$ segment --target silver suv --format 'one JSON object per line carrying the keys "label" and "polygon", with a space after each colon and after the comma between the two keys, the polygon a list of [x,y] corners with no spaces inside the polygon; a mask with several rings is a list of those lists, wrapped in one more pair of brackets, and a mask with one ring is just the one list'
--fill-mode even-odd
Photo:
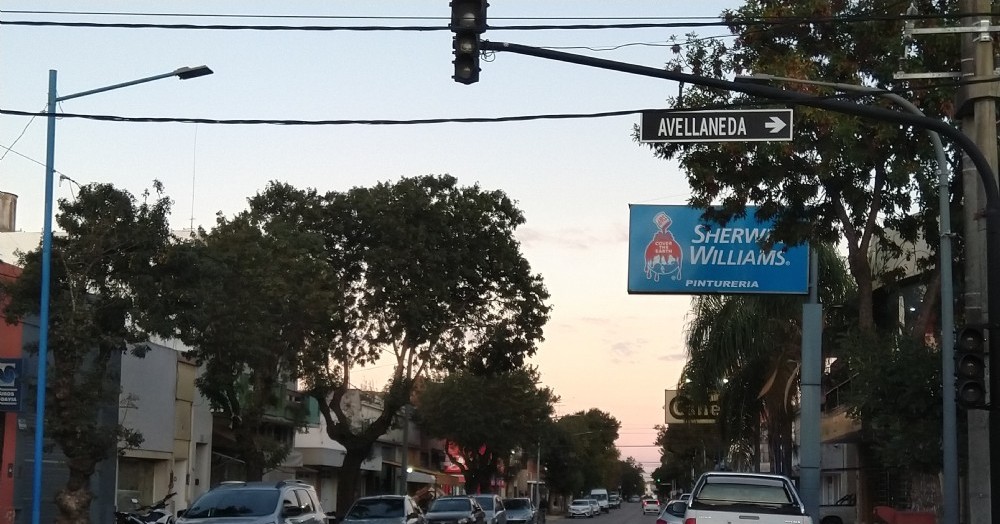
{"label": "silver suv", "polygon": [[202,495],[187,509],[180,512],[177,524],[224,524],[234,522],[234,517],[242,524],[268,524],[288,522],[298,524],[326,524],[328,518],[319,502],[314,488],[305,482],[294,480],[285,480],[277,482],[225,482]]}

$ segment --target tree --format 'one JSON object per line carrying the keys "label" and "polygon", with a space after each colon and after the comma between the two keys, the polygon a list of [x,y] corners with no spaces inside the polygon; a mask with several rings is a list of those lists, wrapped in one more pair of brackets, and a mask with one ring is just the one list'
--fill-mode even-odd
{"label": "tree", "polygon": [[536,450],[541,437],[543,423],[551,418],[554,403],[559,401],[550,388],[540,387],[538,373],[532,368],[524,368],[489,376],[483,376],[464,371],[452,373],[439,382],[428,382],[417,400],[417,423],[428,435],[444,439],[449,458],[462,469],[467,493],[489,492],[492,479],[499,473],[499,466],[517,450]]}
{"label": "tree", "polygon": [[642,495],[645,491],[645,483],[643,478],[644,470],[641,464],[635,458],[631,456],[620,462],[620,469],[621,473],[619,481],[616,485],[620,487],[620,496],[625,500],[634,495]]}
{"label": "tree", "polygon": [[[858,288],[858,326],[867,333],[875,330],[873,299],[874,277],[886,282],[897,275],[874,273],[869,256],[875,247],[900,256],[899,239],[912,242],[922,239],[937,248],[937,176],[932,147],[921,131],[812,108],[796,108],[795,141],[778,143],[740,143],[650,144],[657,157],[678,160],[686,172],[692,191],[691,203],[699,208],[719,203],[722,207],[706,214],[723,222],[742,213],[749,202],[759,205],[758,218],[776,220],[773,239],[793,246],[806,240],[816,243],[843,243],[848,253],[848,266]],[[918,58],[904,55],[899,36],[902,25],[895,1],[851,2],[772,0],[750,0],[741,8],[724,14],[735,41],[730,48],[718,40],[700,40],[676,45],[667,67],[715,77],[754,73],[891,88],[902,59],[920,70],[956,70],[959,38],[920,39]],[[693,108],[721,104],[747,108],[774,103],[714,89],[689,85],[669,101],[676,108]],[[907,96],[929,116],[942,116],[950,110],[953,91],[915,82]],[[810,23],[773,24],[762,30],[758,21],[776,16],[809,19]],[[828,94],[826,88],[791,84],[785,87],[821,96]],[[873,21],[844,23],[831,20],[838,17],[884,17]],[[871,103],[886,104],[885,99],[865,97]],[[923,12],[940,10],[926,3]],[[923,304],[929,310],[936,305],[933,299]],[[937,258],[918,261],[926,266]]]}
{"label": "tree", "polygon": [[[857,286],[856,323],[860,336],[841,338],[838,343],[865,343],[880,338],[875,313],[874,282],[889,286],[903,275],[874,267],[869,255],[876,250],[897,258],[903,255],[902,244],[924,241],[931,247],[912,261],[923,271],[917,280],[926,287],[913,337],[922,341],[938,307],[938,271],[937,172],[930,144],[923,131],[800,106],[796,111],[795,141],[783,143],[666,144],[650,146],[658,157],[680,161],[692,187],[691,203],[702,208],[717,203],[722,207],[707,214],[722,221],[743,214],[747,203],[759,204],[758,219],[775,219],[774,239],[792,245],[807,239],[814,243],[839,243],[847,249],[848,268]],[[731,47],[716,41],[678,42],[666,67],[714,77],[759,73],[893,89],[895,71],[959,71],[959,39],[945,36],[922,38],[902,46],[899,36],[904,21],[898,18],[899,4],[890,1],[858,2],[749,0],[740,8],[723,14],[735,40]],[[721,105],[752,108],[774,102],[696,86],[685,86],[669,101],[678,109]],[[912,80],[903,95],[930,117],[951,118],[955,88]],[[915,2],[918,11],[954,15],[957,3]],[[829,88],[790,83],[784,87],[819,96],[831,95]],[[853,373],[865,360],[847,357],[860,347],[839,350]],[[908,410],[896,410],[898,428],[917,421]],[[937,413],[932,397],[927,395],[918,412]],[[890,105],[885,99],[863,94],[862,103]],[[907,380],[903,369],[891,368],[884,371],[897,376],[887,381]],[[901,456],[912,440],[891,440]],[[961,177],[953,177],[949,193],[961,194]],[[804,23],[760,24],[775,17]],[[951,214],[955,218],[960,199],[953,199]],[[932,368],[924,368],[918,376],[932,372]],[[871,412],[856,408],[855,414]]]}
{"label": "tree", "polygon": [[568,428],[556,423],[550,423],[545,430],[541,442],[542,465],[544,472],[545,483],[550,493],[566,496],[571,496],[582,491],[585,485],[582,470],[583,464],[587,458],[579,448],[579,444]]}
{"label": "tree", "polygon": [[674,488],[691,490],[697,475],[712,469],[722,445],[717,427],[711,424],[691,423],[658,426],[656,444],[661,447],[662,459],[661,465],[652,472],[654,480],[670,482]]}
{"label": "tree", "polygon": [[[332,330],[311,334],[300,361],[301,380],[318,402],[329,435],[347,449],[338,484],[338,502],[345,505],[353,501],[361,463],[370,455],[373,443],[390,428],[397,413],[410,401],[415,378],[433,370],[468,370],[478,374],[498,373],[518,368],[535,352],[550,308],[544,303],[548,296],[539,276],[532,274],[513,234],[524,221],[523,215],[502,191],[486,191],[477,186],[461,187],[453,176],[423,176],[322,195],[274,183],[251,201],[264,222],[286,219],[300,230],[322,236],[323,247],[312,255],[326,264],[326,269],[311,278],[336,293],[322,310],[334,321]],[[350,368],[372,364],[384,355],[392,355],[395,367],[382,396],[382,414],[370,420],[360,420],[345,410],[344,399],[350,388]]]}
{"label": "tree", "polygon": [[[116,451],[140,445],[142,436],[116,422],[103,422],[100,411],[117,405],[121,384],[116,365],[124,351],[143,356],[147,338],[141,304],[153,296],[154,266],[170,238],[167,220],[171,205],[158,181],[140,204],[132,194],[107,184],[83,185],[74,201],[60,200],[56,222],[64,234],[52,238],[48,379],[46,385],[46,434],[65,455],[69,478],[55,496],[59,523],[87,524],[92,496],[89,481],[99,463],[116,455]],[[37,249],[21,257],[22,277],[1,287],[4,298],[9,300],[4,312],[7,323],[15,323],[40,311],[41,251]]]}
{"label": "tree", "polygon": [[[795,415],[795,401],[801,361],[801,318],[802,302],[800,297],[757,295],[703,295],[694,298],[691,319],[686,328],[686,345],[689,357],[682,374],[681,391],[695,403],[707,406],[710,396],[718,394],[721,407],[719,431],[727,450],[719,450],[718,460],[734,459],[736,467],[753,468],[762,425],[765,429],[772,461],[776,472],[788,475],[791,469],[792,425]],[[814,246],[814,251],[820,258],[820,295],[823,303],[830,305],[841,304],[853,296],[853,284],[840,258],[831,246]]]}
{"label": "tree", "polygon": [[585,411],[581,411],[561,417],[556,424],[561,426],[573,444],[573,448],[582,459],[579,465],[583,480],[583,490],[607,486],[614,467],[619,460],[620,454],[615,444],[619,436],[620,422],[610,414],[595,408]]}
{"label": "tree", "polygon": [[[313,255],[322,249],[322,237],[298,230],[293,223],[280,217],[261,217],[254,208],[229,219],[220,216],[213,231],[200,230],[192,238],[173,244],[160,267],[160,297],[156,314],[161,319],[162,335],[176,337],[194,349],[189,353],[203,369],[196,383],[215,411],[229,425],[217,433],[216,444],[243,461],[245,480],[259,480],[265,471],[279,465],[289,451],[291,438],[277,439],[279,425],[268,422],[268,415],[280,408],[293,424],[302,423],[305,414],[300,404],[286,402],[287,392],[299,375],[299,356],[313,332],[331,330],[332,319],[323,310],[333,294],[324,285],[331,280],[313,278],[326,270],[326,265]],[[293,427],[284,433],[290,437]]]}

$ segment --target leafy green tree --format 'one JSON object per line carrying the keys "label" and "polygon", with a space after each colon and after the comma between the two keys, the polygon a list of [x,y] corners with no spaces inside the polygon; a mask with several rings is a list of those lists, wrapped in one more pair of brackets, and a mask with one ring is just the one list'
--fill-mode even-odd
{"label": "leafy green tree", "polygon": [[620,476],[617,484],[620,488],[620,494],[624,501],[634,495],[641,495],[645,492],[644,471],[643,467],[635,458],[631,456],[620,462]]}
{"label": "leafy green tree", "polygon": [[[691,204],[702,207],[720,203],[722,209],[708,214],[722,221],[744,213],[745,204],[760,205],[759,218],[775,220],[774,238],[792,245],[804,240],[841,245],[847,250],[848,268],[857,288],[855,315],[859,336],[836,339],[837,344],[851,344],[879,337],[873,292],[877,282],[890,285],[903,275],[874,265],[870,254],[876,250],[895,258],[903,255],[902,242],[925,241],[931,248],[913,260],[919,269],[930,269],[917,278],[926,291],[912,336],[921,340],[935,318],[932,312],[937,306],[938,187],[933,150],[923,131],[812,108],[797,107],[794,141],[781,143],[710,143],[650,145],[656,156],[680,161],[692,188]],[[899,36],[904,21],[898,18],[899,3],[887,0],[867,2],[831,2],[827,0],[751,0],[724,15],[734,39],[731,45],[718,40],[677,43],[666,67],[719,78],[756,73],[890,89],[898,88],[892,77],[896,71],[959,71],[960,39],[943,36],[919,39],[904,46]],[[669,102],[676,108],[695,108],[720,105],[752,108],[773,105],[772,101],[696,86],[684,86]],[[913,80],[902,94],[929,116],[947,119],[954,113],[955,88]],[[913,3],[920,13],[954,14],[959,4],[922,1]],[[836,354],[848,362],[848,373],[860,372],[865,359],[848,357],[867,347],[842,347]],[[883,414],[897,417],[892,426],[905,427],[928,420],[905,409]],[[830,88],[790,83],[782,87],[818,96],[832,96]],[[879,444],[896,446],[895,456],[918,453],[920,448],[907,448],[914,439],[893,439]],[[890,368],[887,383],[904,382],[915,369]],[[849,95],[862,103],[891,106],[886,99],[869,95]],[[763,26],[758,21],[774,17],[811,21]],[[934,414],[938,408],[929,394],[917,411]],[[950,194],[961,194],[961,177],[953,177]],[[959,223],[959,198],[952,203],[953,223]],[[859,405],[852,412],[860,416],[874,412]],[[934,371],[929,366],[916,374],[922,377]],[[915,357],[911,364],[931,362]],[[866,20],[841,21],[855,16]],[[895,349],[909,349],[908,342]]]}
{"label": "leafy green tree", "polygon": [[[523,215],[502,191],[486,191],[477,186],[462,186],[451,176],[422,176],[322,195],[274,183],[251,201],[265,223],[271,220],[293,221],[299,230],[321,236],[323,249],[312,254],[327,267],[310,279],[335,292],[322,311],[334,322],[332,330],[313,333],[300,358],[300,378],[318,402],[329,435],[347,449],[338,484],[338,503],[347,504],[354,500],[361,463],[371,454],[373,443],[391,427],[398,411],[411,400],[415,378],[429,372],[467,370],[477,374],[499,373],[521,367],[525,359],[536,352],[548,314],[547,293],[539,276],[532,274],[513,233],[524,221]],[[350,386],[350,369],[373,364],[385,355],[393,359],[395,367],[382,396],[382,414],[364,421],[344,406]]]}
{"label": "leafy green tree", "polygon": [[[492,479],[498,475],[500,466],[517,450],[536,450],[546,421],[552,416],[554,403],[559,399],[549,388],[540,386],[538,372],[531,368],[523,368],[494,375],[484,376],[462,371],[450,374],[442,382],[428,382],[417,400],[417,424],[430,436],[445,439],[451,460],[461,468],[468,493],[489,492]],[[457,450],[458,456],[450,455],[451,448]]]}
{"label": "leafy green tree", "polygon": [[287,428],[284,439],[277,437],[286,423],[275,425],[267,420],[278,412],[295,426],[305,419],[301,404],[286,402],[287,392],[299,375],[299,356],[314,332],[332,329],[331,317],[324,310],[334,294],[325,286],[331,280],[312,278],[326,270],[326,265],[314,255],[324,248],[321,236],[298,230],[295,223],[277,216],[264,219],[253,208],[230,219],[220,216],[212,231],[199,230],[192,238],[173,244],[160,267],[161,298],[156,314],[163,318],[163,335],[176,337],[193,348],[191,354],[203,368],[196,384],[228,426],[217,435],[216,444],[243,461],[245,480],[259,480],[265,471],[279,465],[289,451],[293,428]]}
{"label": "leafy green tree", "polygon": [[684,423],[658,426],[656,444],[661,447],[662,457],[661,464],[652,474],[654,480],[669,482],[676,489],[691,489],[698,475],[713,468],[720,452],[723,448],[718,427],[712,424],[694,423]]}
{"label": "leafy green tree", "polygon": [[579,456],[585,458],[579,465],[583,480],[583,490],[606,487],[614,467],[618,464],[620,454],[615,444],[619,436],[620,422],[610,414],[595,408],[585,411],[581,411],[561,417],[556,424],[562,428],[573,444],[573,448]]}
{"label": "leafy green tree", "polygon": [[[121,385],[116,363],[125,352],[143,356],[147,337],[141,304],[152,296],[156,263],[170,239],[168,224],[170,201],[162,195],[162,185],[154,183],[155,196],[147,191],[140,203],[129,193],[107,184],[83,185],[74,201],[60,200],[56,222],[63,233],[52,238],[50,311],[45,426],[47,435],[66,457],[67,482],[55,495],[59,523],[83,524],[89,522],[89,511],[93,496],[89,482],[99,462],[115,457],[118,450],[138,446],[143,437],[117,423],[102,422],[99,411],[117,405]],[[0,287],[7,303],[4,313],[8,323],[18,322],[40,311],[41,251],[37,249],[21,257],[22,277]]]}
{"label": "leafy green tree", "polygon": [[[795,140],[789,142],[650,144],[656,156],[680,161],[692,189],[691,203],[701,208],[721,203],[721,209],[708,214],[723,221],[743,214],[746,204],[760,205],[759,218],[775,220],[774,239],[792,245],[808,240],[814,243],[841,243],[847,250],[848,267],[858,287],[858,326],[868,333],[875,329],[873,294],[875,276],[885,282],[897,275],[877,274],[868,258],[874,247],[899,256],[899,239],[914,242],[920,238],[937,248],[937,174],[932,148],[922,131],[803,106],[796,109]],[[898,19],[899,2],[884,0],[869,2],[831,2],[827,0],[750,0],[725,16],[735,40],[730,46],[720,40],[701,40],[677,45],[666,67],[719,78],[740,74],[766,73],[779,76],[864,85],[889,89],[896,87],[892,75],[902,66],[922,70],[958,70],[958,38],[920,38],[918,57],[905,56],[899,37],[903,21]],[[735,93],[696,86],[683,86],[679,94],[668,101],[675,108],[693,108],[718,105],[756,107],[775,103]],[[928,115],[944,117],[951,107],[954,90],[934,88],[914,82],[906,95]],[[827,21],[759,26],[759,20],[778,16],[791,19],[824,17]],[[791,83],[786,88],[820,96],[831,94],[827,88]],[[923,12],[941,12],[944,6],[917,1]],[[836,17],[876,17],[875,21],[836,22]],[[884,99],[865,96],[862,103],[889,104]],[[927,300],[923,307],[935,308],[934,300]]]}
{"label": "leafy green tree", "polygon": [[582,467],[587,457],[583,454],[583,450],[579,448],[579,444],[569,429],[556,423],[550,423],[545,430],[541,442],[542,464],[544,471],[544,480],[550,493],[571,497],[584,489],[585,484]]}

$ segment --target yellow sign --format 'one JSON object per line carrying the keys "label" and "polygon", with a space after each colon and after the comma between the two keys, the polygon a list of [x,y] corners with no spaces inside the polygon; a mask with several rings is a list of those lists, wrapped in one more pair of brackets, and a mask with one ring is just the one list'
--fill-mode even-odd
{"label": "yellow sign", "polygon": [[665,424],[678,423],[713,423],[717,421],[721,411],[717,395],[713,395],[708,406],[700,406],[696,405],[689,399],[679,394],[678,390],[665,390]]}

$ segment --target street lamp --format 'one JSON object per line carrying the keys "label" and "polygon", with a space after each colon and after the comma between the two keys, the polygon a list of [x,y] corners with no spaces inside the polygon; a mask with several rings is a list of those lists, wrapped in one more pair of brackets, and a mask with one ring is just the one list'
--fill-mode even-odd
{"label": "street lamp", "polygon": [[[939,134],[931,130],[927,130],[935,150],[938,169],[940,231],[941,287],[941,339],[943,415],[942,451],[943,455],[943,522],[954,523],[959,521],[958,498],[957,436],[954,432],[957,422],[955,397],[953,347],[954,318],[950,208],[949,179],[947,168],[947,158]],[[736,75],[735,81],[766,84],[783,82],[827,87],[841,91],[868,93],[891,100],[912,114],[925,117],[924,113],[916,106],[898,94],[867,86],[784,77],[766,74]]]}
{"label": "street lamp", "polygon": [[56,113],[57,104],[63,101],[175,76],[183,80],[209,75],[214,73],[208,66],[203,65],[194,67],[182,67],[171,72],[67,95],[57,97],[57,70],[49,70],[48,100],[46,109],[47,123],[47,134],[45,172],[44,217],[42,239],[40,308],[39,313],[38,364],[36,395],[36,426],[35,430],[31,522],[35,524],[39,524],[40,518],[41,485],[46,391],[51,263],[54,169],[54,152]]}

